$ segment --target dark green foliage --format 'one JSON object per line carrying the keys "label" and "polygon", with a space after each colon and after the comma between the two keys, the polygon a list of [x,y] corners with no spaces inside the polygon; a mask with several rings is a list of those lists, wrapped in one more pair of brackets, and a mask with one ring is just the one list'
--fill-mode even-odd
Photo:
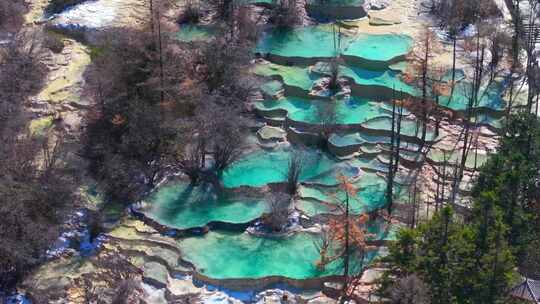
{"label": "dark green foliage", "polygon": [[459,223],[449,207],[443,208],[428,222],[413,230],[404,230],[399,233],[397,242],[390,247],[390,255],[383,260],[389,264],[389,271],[382,277],[381,294],[388,297],[395,280],[414,274],[418,275],[429,288],[432,303],[508,303],[506,293],[512,282],[515,267],[520,265],[520,269],[530,269],[524,273],[533,277],[538,270],[539,260],[537,253],[538,231],[538,184],[540,169],[540,125],[537,118],[531,115],[522,114],[513,116],[508,123],[498,153],[492,156],[483,168],[472,192],[473,204],[471,217]]}
{"label": "dark green foliage", "polygon": [[476,227],[457,222],[454,218],[452,210],[446,207],[433,217],[431,221],[414,230],[404,230],[399,234],[397,242],[390,247],[390,255],[383,260],[390,264],[390,269],[382,278],[382,294],[388,297],[395,280],[414,274],[418,275],[427,286],[429,291],[430,303],[504,303],[505,291],[509,287],[513,264],[513,258],[502,237],[500,221],[495,220],[498,224],[489,228],[488,245],[483,249],[479,250],[475,244],[478,240],[479,231]]}
{"label": "dark green foliage", "polygon": [[399,231],[397,235],[397,240],[389,245],[389,256],[384,258],[381,261],[387,263],[388,269],[383,275],[380,288],[383,294],[387,295],[396,278],[403,278],[408,276],[416,271],[416,248],[419,230],[408,229],[404,228]]}
{"label": "dark green foliage", "polygon": [[537,182],[540,177],[540,125],[536,117],[532,115],[521,114],[512,118],[508,123],[498,153],[492,156],[484,166],[473,190],[473,196],[489,202],[499,209],[502,214],[502,219],[508,230],[505,236],[519,261],[523,259],[527,246],[538,237],[538,204],[537,199],[540,192]]}
{"label": "dark green foliage", "polygon": [[529,278],[536,280],[540,280],[540,241],[537,236],[537,240],[530,243],[526,250],[526,253],[521,264],[519,269],[520,273]]}

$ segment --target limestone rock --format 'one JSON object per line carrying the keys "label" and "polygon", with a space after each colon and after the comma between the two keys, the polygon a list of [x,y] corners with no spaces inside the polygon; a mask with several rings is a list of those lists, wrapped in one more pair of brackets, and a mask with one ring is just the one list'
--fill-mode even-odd
{"label": "limestone rock", "polygon": [[299,303],[296,296],[289,292],[277,289],[267,290],[257,295],[256,300],[256,304],[294,304]]}
{"label": "limestone rock", "polygon": [[391,4],[391,0],[367,0],[365,4],[364,4],[366,9],[369,10],[381,10],[386,8]]}

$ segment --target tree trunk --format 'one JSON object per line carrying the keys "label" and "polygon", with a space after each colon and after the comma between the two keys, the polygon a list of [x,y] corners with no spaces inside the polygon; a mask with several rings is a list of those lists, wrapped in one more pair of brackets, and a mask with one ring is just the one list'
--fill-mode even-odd
{"label": "tree trunk", "polygon": [[[427,127],[427,112],[426,108],[427,98],[427,74],[429,55],[429,44],[430,43],[426,42],[426,48],[424,56],[424,61],[422,73],[422,114],[421,121],[422,119],[421,147],[423,147],[425,143]],[[428,39],[426,36],[426,40]]]}
{"label": "tree trunk", "polygon": [[150,17],[150,21],[151,33],[153,37],[155,33],[154,17],[153,2],[153,0],[149,0]]}
{"label": "tree trunk", "polygon": [[344,304],[347,299],[348,286],[349,268],[350,257],[349,242],[349,195],[346,189],[345,191],[346,197],[345,221],[345,239],[344,262],[344,273],[343,292],[340,303]]}
{"label": "tree trunk", "polygon": [[[400,151],[401,137],[401,124],[403,113],[403,104],[401,104],[399,110],[397,120],[397,128],[396,149],[396,155],[394,167],[394,174],[396,174],[399,168]],[[404,93],[400,92],[400,100],[403,101],[403,94]]]}
{"label": "tree trunk", "polygon": [[[392,165],[394,162],[394,147],[395,121],[396,107],[395,100],[394,95],[392,100],[392,119],[390,147],[390,158],[388,172],[388,176],[386,196],[388,214],[391,215],[392,209],[393,193],[394,171]],[[393,96],[395,92],[393,89],[393,94]]]}
{"label": "tree trunk", "polygon": [[453,34],[452,36],[453,44],[453,49],[452,51],[453,55],[452,64],[452,71],[451,88],[449,100],[448,99],[447,106],[451,103],[451,102],[453,98],[453,95],[455,87],[455,81],[456,61],[456,50],[457,38],[456,34]]}
{"label": "tree trunk", "polygon": [[447,175],[446,177],[447,164],[448,164],[446,155],[446,151],[443,150],[443,165],[442,180],[441,199],[441,205],[445,204],[444,203],[445,197],[446,179]]}
{"label": "tree trunk", "polygon": [[163,103],[164,101],[164,67],[163,58],[162,41],[161,22],[161,18],[159,8],[157,11],[157,15],[158,37],[158,46],[159,56],[160,78],[160,102]]}

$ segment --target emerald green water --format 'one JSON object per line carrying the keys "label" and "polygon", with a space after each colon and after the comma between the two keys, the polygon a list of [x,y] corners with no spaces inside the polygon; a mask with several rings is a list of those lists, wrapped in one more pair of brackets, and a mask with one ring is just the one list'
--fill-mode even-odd
{"label": "emerald green water", "polygon": [[[445,96],[440,97],[439,104],[457,111],[462,111],[466,110],[472,93],[472,86],[470,82],[465,81],[461,81],[456,84],[454,90],[453,97]],[[473,105],[474,108],[483,107],[498,111],[504,110],[506,104],[502,97],[504,86],[500,83],[494,82],[491,86],[481,89],[477,104]]]}
{"label": "emerald green water", "polygon": [[[415,121],[411,119],[403,119],[401,122],[401,134],[405,136],[416,137],[420,137],[421,131],[422,126]],[[385,117],[377,117],[377,118],[370,120],[363,124],[364,127],[368,129],[381,130],[391,130],[391,125],[392,123],[391,118]],[[433,130],[428,129],[426,133],[426,140],[435,140],[436,138]],[[439,137],[443,135],[440,133]]]}
{"label": "emerald green water", "polygon": [[283,86],[281,82],[276,80],[275,80],[264,83],[260,88],[261,90],[264,94],[274,97],[275,96],[283,90]]}
{"label": "emerald green water", "polygon": [[343,147],[344,146],[354,145],[368,143],[390,143],[389,137],[383,136],[374,136],[366,134],[356,133],[348,133],[346,134],[334,134],[328,139],[332,145],[339,146]]}
{"label": "emerald green water", "polygon": [[472,118],[472,121],[477,123],[482,124],[488,125],[497,129],[502,129],[503,127],[503,122],[504,118],[497,118],[492,116],[488,114],[477,114],[476,116]]}
{"label": "emerald green water", "polygon": [[185,25],[181,25],[180,30],[175,34],[175,38],[181,41],[187,42],[200,41],[205,41],[211,39],[215,34],[215,29],[207,26],[203,26],[187,24]]}
{"label": "emerald green water", "polygon": [[[339,45],[335,41],[335,37],[332,27],[328,25],[318,25],[298,28],[290,31],[275,31],[264,36],[256,47],[256,52],[267,54],[272,54],[284,57],[319,58],[326,58],[335,57],[339,52]],[[346,35],[342,33],[340,38],[342,54],[348,56],[357,57],[368,60],[379,61],[389,61],[406,54],[412,45],[412,39],[405,35],[381,35],[361,34],[355,37]]]}
{"label": "emerald green water", "polygon": [[269,53],[285,57],[303,57],[307,58],[318,57],[333,57],[337,54],[334,49],[334,38],[331,26],[321,25],[323,26],[315,26],[303,27],[288,31],[275,31],[264,36],[257,45],[256,51],[262,53]]}
{"label": "emerald green water", "polygon": [[[256,108],[262,111],[266,111],[280,109],[287,111],[289,118],[295,121],[303,122],[313,124],[329,123],[334,124],[360,124],[375,117],[388,116],[388,114],[376,103],[369,102],[367,99],[358,98],[342,99],[333,101],[329,100],[314,100],[295,97],[287,97],[279,100],[268,100],[256,103]],[[335,114],[333,119],[329,120],[327,112],[329,108],[334,108]],[[333,102],[334,106],[328,104]]]}
{"label": "emerald green water", "polygon": [[[400,80],[400,74],[398,71],[390,70],[370,70],[359,67],[353,66],[339,65],[339,76],[349,78],[358,85],[367,86],[381,86],[411,95],[415,95],[418,93],[416,89]],[[330,75],[330,65],[326,62],[319,62],[310,68],[312,72],[323,75]]]}
{"label": "emerald green water", "polygon": [[351,41],[347,48],[346,47],[343,53],[344,55],[353,56],[375,61],[389,61],[401,56],[403,56],[407,54],[412,45],[413,41],[409,36],[392,34],[377,35],[361,34],[355,40]]}
{"label": "emerald green water", "polygon": [[[461,161],[461,149],[457,149],[453,154],[449,150],[445,153],[440,150],[432,150],[428,153],[427,157],[433,161],[442,163],[446,160],[449,164],[453,164],[457,162],[457,161]],[[473,149],[467,158],[465,165],[469,168],[479,167],[483,165],[487,160],[487,154],[475,154]]]}
{"label": "emerald green water", "polygon": [[361,157],[359,157],[353,160],[353,161],[355,165],[363,170],[371,172],[377,172],[386,173],[388,170],[388,165],[384,163],[382,163],[379,159],[375,158]]}
{"label": "emerald green water", "polygon": [[175,182],[162,187],[156,192],[151,195],[147,201],[152,205],[146,213],[149,217],[165,225],[181,229],[184,229],[203,226],[212,221],[219,221],[233,223],[243,223],[248,222],[259,217],[268,209],[266,203],[261,199],[243,197],[231,197],[219,196],[211,189],[201,186],[194,187],[184,182]]}
{"label": "emerald green water", "polygon": [[[222,180],[224,186],[230,188],[243,186],[260,187],[270,183],[282,182],[286,181],[287,177],[288,164],[292,154],[289,148],[269,151],[261,150],[248,155],[236,162],[223,173]],[[354,170],[347,167],[345,163],[340,163],[330,158],[326,154],[311,150],[306,150],[302,152],[302,159],[303,168],[300,176],[300,180],[326,184],[337,184],[336,177],[338,173],[350,174],[354,174]]]}
{"label": "emerald green water", "polygon": [[369,234],[375,235],[377,239],[390,240],[396,240],[397,232],[398,232],[400,228],[398,225],[394,225],[388,226],[388,225],[384,220],[380,219],[377,220],[371,221],[370,220],[370,225],[368,225],[367,230]]}
{"label": "emerald green water", "polygon": [[[327,189],[320,187],[311,186],[309,187],[304,187],[300,189],[299,194],[303,199],[309,199],[309,201],[313,203],[307,208],[312,208],[307,210],[306,209],[306,213],[312,216],[320,214],[324,214],[328,212],[333,209],[339,211],[340,209],[333,208],[329,208],[329,204],[339,206],[343,205],[342,200],[344,199],[344,195],[339,192],[336,192],[336,189]],[[359,214],[363,207],[359,200],[356,198],[350,199],[350,212],[354,214]],[[303,211],[302,207],[298,208]],[[314,200],[318,201],[320,202],[314,202]]]}
{"label": "emerald green water", "polygon": [[314,200],[309,198],[302,198],[297,201],[296,205],[298,210],[299,210],[304,214],[311,217],[321,214],[341,214],[341,211],[337,207],[323,204],[319,201]]}
{"label": "emerald green water", "polygon": [[[356,197],[351,197],[349,201],[349,209],[352,214],[361,214],[383,207],[386,202],[385,197],[386,181],[381,177],[373,173],[364,173],[359,180],[355,181],[354,184],[358,191]],[[328,213],[333,209],[321,202],[345,207],[345,194],[341,191],[337,191],[337,189],[329,189],[324,187],[311,186],[307,187],[302,187],[299,192],[300,196],[305,200],[299,206],[300,210],[311,216]],[[304,211],[303,207],[307,208]]]}
{"label": "emerald green water", "polygon": [[268,64],[259,64],[255,66],[254,71],[255,75],[270,77],[277,77],[281,78],[286,85],[300,88],[306,91],[311,90],[313,83],[317,80],[321,78],[321,76],[310,72],[307,68],[298,67],[294,66],[286,66],[270,63]]}
{"label": "emerald green water", "polygon": [[403,82],[399,77],[399,73],[391,70],[377,71],[368,70],[357,67],[343,66],[340,71],[342,76],[351,78],[355,83],[359,85],[370,86],[382,86],[390,89],[394,89],[398,92],[402,92],[406,94],[413,95],[417,95],[418,91],[414,88]]}
{"label": "emerald green water", "polygon": [[[255,66],[254,73],[261,76],[272,77],[281,79],[286,86],[296,87],[306,91],[310,91],[316,81],[329,74],[328,69],[328,64],[320,62],[314,65],[311,69],[302,67],[292,66],[287,66],[270,63],[271,64],[259,64]],[[352,80],[355,84],[363,86],[377,86],[391,89],[411,95],[417,95],[418,93],[416,89],[403,82],[400,78],[400,73],[395,71],[389,70],[377,71],[364,69],[359,67],[339,66],[339,73],[340,77],[346,77]],[[261,89],[265,90],[266,85]]]}
{"label": "emerald green water", "polygon": [[[306,233],[297,233],[292,236],[284,238],[266,238],[253,236],[247,233],[234,233],[212,231],[201,237],[192,237],[178,241],[185,259],[193,263],[202,274],[215,279],[250,278],[260,278],[268,276],[283,276],[295,279],[305,279],[343,273],[341,261],[337,260],[329,265],[324,271],[319,271],[315,265],[320,256],[315,244],[320,239],[318,235]],[[353,259],[352,273],[358,272],[360,266],[358,259]]]}
{"label": "emerald green water", "polygon": [[[462,80],[466,78],[464,71],[461,69],[457,69],[455,70],[454,81],[457,82]],[[452,80],[452,70],[450,70],[443,76],[442,80],[448,82]]]}

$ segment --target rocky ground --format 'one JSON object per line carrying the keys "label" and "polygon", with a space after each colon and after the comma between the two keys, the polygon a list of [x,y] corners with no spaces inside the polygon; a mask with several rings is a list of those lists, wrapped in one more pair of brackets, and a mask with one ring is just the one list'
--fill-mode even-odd
{"label": "rocky ground", "polygon": [[[67,252],[62,256],[46,264],[24,282],[22,288],[32,295],[39,295],[38,299],[46,299],[47,303],[87,303],[100,288],[104,290],[127,278],[140,282],[142,289],[140,295],[143,303],[175,303],[198,304],[208,303],[241,304],[239,299],[262,304],[285,303],[328,304],[336,301],[319,292],[311,292],[296,294],[281,290],[267,290],[259,292],[249,292],[219,291],[212,287],[199,284],[195,285],[190,274],[191,268],[186,262],[182,261],[182,253],[174,239],[163,235],[140,221],[125,218],[113,229],[102,236],[103,242],[98,254],[89,258],[78,257],[76,252]],[[118,256],[132,264],[133,268],[126,267],[121,264],[110,264]],[[103,291],[100,300],[110,303],[114,295]],[[88,281],[94,285],[96,289],[89,288]]]}

